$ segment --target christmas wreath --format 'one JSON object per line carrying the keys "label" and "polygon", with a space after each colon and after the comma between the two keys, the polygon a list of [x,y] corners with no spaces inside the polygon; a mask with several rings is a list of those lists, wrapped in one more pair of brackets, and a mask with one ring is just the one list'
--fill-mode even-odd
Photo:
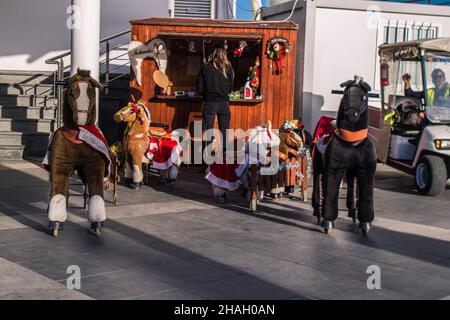
{"label": "christmas wreath", "polygon": [[266,57],[270,60],[274,62],[275,68],[272,73],[277,75],[281,74],[284,67],[281,62],[290,51],[290,47],[289,42],[287,39],[280,37],[275,38],[271,39],[267,42],[266,49]]}

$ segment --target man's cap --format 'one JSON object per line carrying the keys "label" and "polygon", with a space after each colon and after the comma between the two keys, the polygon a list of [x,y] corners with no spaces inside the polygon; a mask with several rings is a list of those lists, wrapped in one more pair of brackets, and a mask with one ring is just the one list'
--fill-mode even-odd
{"label": "man's cap", "polygon": [[433,70],[431,75],[433,79],[434,78],[440,76],[445,77],[445,74],[443,70],[439,68],[437,68]]}

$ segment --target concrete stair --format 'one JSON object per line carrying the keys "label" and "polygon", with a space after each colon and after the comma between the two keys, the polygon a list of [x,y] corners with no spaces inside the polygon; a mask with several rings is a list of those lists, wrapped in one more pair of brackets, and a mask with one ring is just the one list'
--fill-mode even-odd
{"label": "concrete stair", "polygon": [[[0,160],[17,160],[23,157],[43,157],[47,149],[49,136],[56,128],[56,103],[53,93],[53,73],[36,71],[18,71],[0,70]],[[124,126],[113,122],[113,114],[128,102],[130,76],[125,76],[110,83],[108,96],[100,92],[99,125],[108,141],[112,143],[122,138]],[[112,79],[116,75],[111,75]],[[105,80],[101,78],[101,83]]]}
{"label": "concrete stair", "polygon": [[56,102],[53,96],[53,73],[49,72],[31,71],[20,71],[0,70],[0,160],[16,160],[21,159],[25,156],[43,156],[47,148],[49,135],[55,128]]}

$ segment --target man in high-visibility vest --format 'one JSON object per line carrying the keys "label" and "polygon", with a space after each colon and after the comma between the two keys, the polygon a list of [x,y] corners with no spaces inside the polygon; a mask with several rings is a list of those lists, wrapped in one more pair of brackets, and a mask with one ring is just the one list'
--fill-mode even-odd
{"label": "man in high-visibility vest", "polygon": [[450,83],[446,82],[446,78],[445,74],[441,68],[437,68],[433,70],[431,75],[434,88],[427,89],[426,93],[426,97],[423,91],[416,92],[411,89],[410,84],[411,76],[408,74],[403,75],[402,79],[404,82],[404,86],[405,96],[409,97],[413,97],[418,99],[422,99],[426,98],[427,105],[428,106],[433,106],[450,105],[449,100],[450,102]]}

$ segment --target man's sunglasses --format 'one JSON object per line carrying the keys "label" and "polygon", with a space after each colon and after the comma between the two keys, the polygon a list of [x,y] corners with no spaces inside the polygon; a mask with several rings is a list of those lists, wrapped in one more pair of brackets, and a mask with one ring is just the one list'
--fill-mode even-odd
{"label": "man's sunglasses", "polygon": [[443,79],[445,77],[442,75],[436,75],[438,76],[433,76],[432,79],[439,79],[439,78]]}

